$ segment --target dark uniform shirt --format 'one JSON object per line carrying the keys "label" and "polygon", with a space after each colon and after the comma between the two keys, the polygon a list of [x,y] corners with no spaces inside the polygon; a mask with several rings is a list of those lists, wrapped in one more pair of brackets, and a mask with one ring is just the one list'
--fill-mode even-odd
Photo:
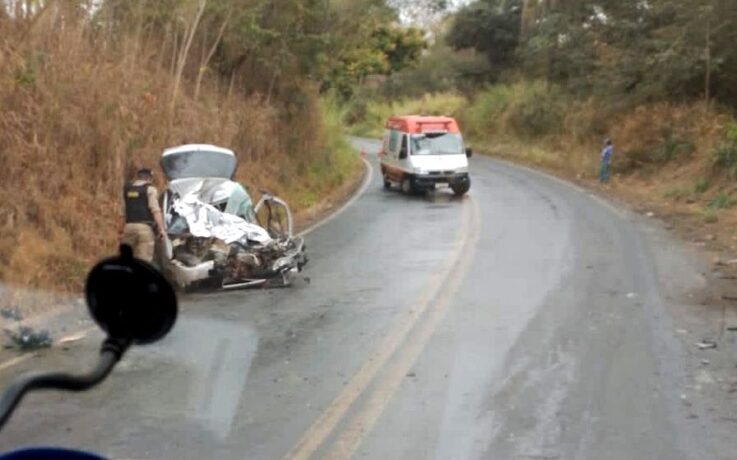
{"label": "dark uniform shirt", "polygon": [[150,225],[154,224],[153,214],[161,212],[157,197],[158,193],[155,187],[146,181],[141,180],[137,180],[133,182],[125,185],[123,196],[123,213],[126,223],[144,223]]}

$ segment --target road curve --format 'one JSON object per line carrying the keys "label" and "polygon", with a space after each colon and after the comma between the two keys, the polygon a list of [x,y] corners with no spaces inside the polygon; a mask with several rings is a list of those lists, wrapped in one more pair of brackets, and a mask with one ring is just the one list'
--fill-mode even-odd
{"label": "road curve", "polygon": [[[307,237],[310,280],[289,289],[228,292],[184,298],[181,317],[172,335],[156,346],[132,350],[110,379],[98,389],[81,395],[31,394],[0,435],[0,450],[35,444],[81,447],[116,458],[181,459],[435,458],[442,459],[713,459],[693,422],[685,416],[679,390],[684,380],[680,342],[675,338],[648,241],[634,218],[585,192],[547,176],[482,157],[472,158],[472,192],[461,200],[443,192],[419,198],[383,190],[377,173],[364,193],[349,208]],[[3,385],[19,370],[47,367],[78,368],[93,359],[100,336],[93,336],[0,371]],[[354,140],[375,165],[376,141]]]}

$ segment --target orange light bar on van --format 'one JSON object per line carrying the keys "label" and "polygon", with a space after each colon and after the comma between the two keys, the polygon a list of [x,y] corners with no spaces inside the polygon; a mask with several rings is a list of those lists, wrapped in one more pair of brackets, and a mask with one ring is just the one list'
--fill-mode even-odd
{"label": "orange light bar on van", "polygon": [[440,132],[459,133],[460,131],[457,122],[453,118],[438,116],[398,116],[390,118],[387,122],[386,127],[390,129],[398,130],[406,133],[417,134],[442,131]]}

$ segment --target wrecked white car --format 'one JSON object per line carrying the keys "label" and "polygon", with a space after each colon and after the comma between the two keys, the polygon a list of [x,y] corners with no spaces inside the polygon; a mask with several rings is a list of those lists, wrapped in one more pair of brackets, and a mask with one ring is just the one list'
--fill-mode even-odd
{"label": "wrecked white car", "polygon": [[167,236],[160,252],[162,272],[182,289],[217,288],[231,289],[260,286],[288,286],[307,261],[303,239],[293,234],[292,216],[287,203],[265,192],[255,207],[245,188],[233,180],[238,161],[231,150],[211,145],[192,144],[166,149],[161,157],[161,166],[168,183],[162,199],[162,207]]}

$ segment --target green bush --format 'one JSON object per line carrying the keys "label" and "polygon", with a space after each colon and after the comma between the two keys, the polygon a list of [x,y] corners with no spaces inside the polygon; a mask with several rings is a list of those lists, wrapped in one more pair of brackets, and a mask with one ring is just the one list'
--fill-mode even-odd
{"label": "green bush", "polygon": [[663,196],[668,199],[673,199],[677,201],[686,198],[690,195],[690,191],[686,188],[682,187],[673,187],[666,190]]}
{"label": "green bush", "polygon": [[735,199],[729,195],[723,192],[721,192],[716,195],[709,201],[707,206],[711,209],[718,209],[716,210],[731,208],[735,203]]}
{"label": "green bush", "polygon": [[346,121],[349,126],[348,130],[350,134],[372,137],[381,137],[386,120],[393,115],[434,115],[457,116],[467,104],[465,97],[454,93],[440,93],[436,94],[426,94],[422,98],[405,100],[398,100],[393,102],[371,101],[365,102],[358,100],[352,102],[346,112]]}
{"label": "green bush", "polygon": [[716,223],[720,220],[714,211],[707,211],[704,215],[704,222],[709,224]]}
{"label": "green bush", "polygon": [[737,179],[737,123],[732,123],[726,128],[725,139],[716,151],[714,162],[715,168],[726,173],[730,179]]}
{"label": "green bush", "polygon": [[538,138],[557,133],[562,130],[565,117],[565,102],[566,98],[557,86],[539,81],[517,83],[510,85],[497,85],[489,87],[478,94],[465,114],[464,120],[468,130],[478,136],[510,134],[525,138]]}
{"label": "green bush", "polygon": [[695,151],[695,147],[693,143],[686,139],[683,139],[669,131],[665,136],[664,142],[652,152],[652,158],[655,163],[663,164],[679,158],[691,155]]}
{"label": "green bush", "polygon": [[710,182],[709,179],[705,178],[700,178],[695,182],[694,187],[694,193],[699,194],[701,194],[708,190],[710,186]]}

